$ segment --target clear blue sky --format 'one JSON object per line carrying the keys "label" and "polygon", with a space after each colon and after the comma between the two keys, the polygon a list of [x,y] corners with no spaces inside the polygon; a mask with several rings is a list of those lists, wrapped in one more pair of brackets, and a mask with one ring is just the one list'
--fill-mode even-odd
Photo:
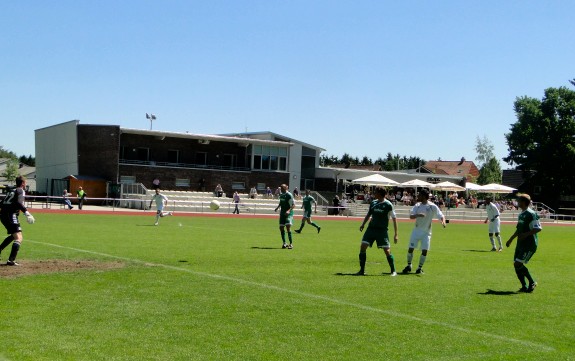
{"label": "clear blue sky", "polygon": [[1,145],[20,154],[34,153],[34,129],[74,119],[84,123],[119,124],[126,127],[147,128],[146,111],[157,114],[155,129],[204,133],[270,130],[326,148],[329,155],[348,152],[355,156],[383,156],[388,152],[420,156],[427,159],[475,159],[474,137],[486,134],[494,143],[498,157],[507,155],[504,134],[514,120],[513,100],[522,95],[541,97],[545,88],[552,86],[570,86],[567,80],[575,78],[575,1],[382,1],[289,1],[281,0],[239,1],[3,1],[0,5],[0,77]]}

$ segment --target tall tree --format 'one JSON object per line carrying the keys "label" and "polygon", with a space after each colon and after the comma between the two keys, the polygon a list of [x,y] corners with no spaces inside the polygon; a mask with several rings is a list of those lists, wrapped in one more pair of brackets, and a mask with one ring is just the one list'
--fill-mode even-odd
{"label": "tall tree", "polygon": [[492,157],[492,158],[482,165],[480,169],[480,174],[477,180],[477,184],[483,185],[493,183],[501,183],[502,179],[502,170],[499,161],[496,157]]}
{"label": "tall tree", "polygon": [[510,132],[506,134],[509,154],[504,160],[518,169],[526,171],[534,171],[534,175],[529,180],[533,186],[541,186],[541,198],[555,206],[559,205],[560,195],[575,195],[575,139],[575,91],[564,87],[546,89],[542,100],[525,96],[517,98],[514,105],[517,121],[511,125]]}
{"label": "tall tree", "polygon": [[476,138],[475,149],[477,154],[476,159],[481,167],[485,164],[495,157],[494,150],[494,146],[490,140],[489,140],[485,134],[482,138],[478,136]]}

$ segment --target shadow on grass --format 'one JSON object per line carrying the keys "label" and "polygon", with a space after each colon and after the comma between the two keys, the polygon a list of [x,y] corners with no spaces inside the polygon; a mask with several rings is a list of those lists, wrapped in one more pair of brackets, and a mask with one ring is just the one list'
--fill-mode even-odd
{"label": "shadow on grass", "polygon": [[356,273],[344,273],[341,272],[333,274],[336,276],[352,276],[359,277],[376,276],[380,276],[380,277],[384,276],[388,276],[391,274],[389,273],[383,273],[369,274],[359,275]]}
{"label": "shadow on grass", "polygon": [[480,295],[487,295],[504,296],[517,295],[517,292],[513,291],[501,291],[489,289],[487,289],[487,291],[477,293]]}
{"label": "shadow on grass", "polygon": [[467,249],[469,250],[464,250],[462,251],[468,252],[472,252],[485,253],[489,253],[493,252],[494,253],[498,253],[490,250],[475,250]]}
{"label": "shadow on grass", "polygon": [[251,249],[260,250],[280,250],[283,248],[279,247],[265,247],[254,246],[250,247]]}
{"label": "shadow on grass", "polygon": [[142,227],[155,227],[155,225],[153,224],[139,224],[135,226]]}

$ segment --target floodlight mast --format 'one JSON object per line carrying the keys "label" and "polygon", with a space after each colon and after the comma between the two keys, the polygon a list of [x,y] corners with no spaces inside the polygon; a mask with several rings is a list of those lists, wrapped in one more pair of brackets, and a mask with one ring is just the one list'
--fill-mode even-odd
{"label": "floodlight mast", "polygon": [[149,119],[150,121],[150,130],[152,130],[153,119],[154,120],[156,120],[156,116],[154,114],[150,113],[151,114],[146,113],[146,119]]}

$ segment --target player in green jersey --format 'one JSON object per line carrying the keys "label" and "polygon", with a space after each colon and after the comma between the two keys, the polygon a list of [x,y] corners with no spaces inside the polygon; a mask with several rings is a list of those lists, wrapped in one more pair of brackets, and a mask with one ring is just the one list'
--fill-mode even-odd
{"label": "player in green jersey", "polygon": [[[537,284],[531,275],[526,265],[537,250],[538,242],[538,234],[542,229],[537,213],[528,206],[532,203],[529,194],[518,194],[518,206],[522,211],[519,215],[515,233],[511,237],[506,244],[508,248],[516,237],[518,239],[514,256],[514,268],[522,287],[518,292],[525,292],[529,293],[533,292]],[[525,278],[529,281],[529,285],[527,286]]]}
{"label": "player in green jersey", "polygon": [[304,210],[304,212],[301,225],[299,229],[294,231],[299,234],[305,226],[306,222],[316,228],[318,233],[321,231],[321,227],[311,220],[312,212],[312,203],[314,206],[314,212],[317,213],[317,203],[315,199],[310,195],[310,191],[306,189],[304,198],[302,200],[302,207]]}
{"label": "player in green jersey", "polygon": [[394,231],[394,243],[398,242],[398,230],[395,211],[393,205],[385,198],[387,191],[383,188],[377,188],[375,191],[375,199],[371,204],[368,212],[360,228],[360,232],[362,232],[367,222],[371,219],[361,242],[359,258],[360,264],[360,270],[357,275],[365,275],[366,254],[367,248],[372,246],[375,241],[378,248],[382,248],[386,254],[387,260],[391,269],[391,276],[397,276],[395,268],[394,259],[390,249],[391,246],[388,234],[389,218],[391,217],[393,221]]}
{"label": "player in green jersey", "polygon": [[[288,186],[285,184],[281,184],[281,193],[279,197],[279,203],[275,210],[276,212],[280,209],[279,225],[282,241],[283,243],[282,248],[293,249],[291,227],[293,223],[293,211],[295,207],[294,197],[288,190]],[[286,236],[285,238],[286,228],[289,241],[289,246],[286,242]]]}

